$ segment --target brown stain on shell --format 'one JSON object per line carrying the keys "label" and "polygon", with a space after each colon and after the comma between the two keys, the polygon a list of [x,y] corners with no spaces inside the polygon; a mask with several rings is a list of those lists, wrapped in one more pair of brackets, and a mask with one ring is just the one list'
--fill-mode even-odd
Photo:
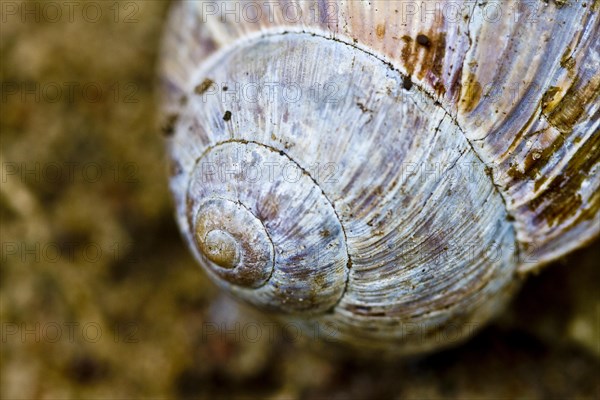
{"label": "brown stain on shell", "polygon": [[198,85],[194,88],[194,93],[198,95],[201,95],[205,93],[215,82],[212,80],[208,78],[206,78]]}
{"label": "brown stain on shell", "polygon": [[467,113],[473,111],[480,102],[483,90],[481,84],[476,80],[476,76],[469,71],[466,83],[463,88],[462,93],[461,91],[460,106],[461,110]]}
{"label": "brown stain on shell", "polygon": [[[506,173],[513,179],[521,181],[528,180],[533,180],[537,178],[542,170],[548,163],[554,154],[564,146],[565,140],[563,136],[558,136],[550,145],[545,148],[538,148],[532,149],[525,158],[523,165],[523,171],[518,169],[517,165],[512,164]],[[536,190],[546,181],[546,177],[542,176],[539,180],[536,181],[534,189]],[[542,134],[542,131],[533,132],[533,135]]]}
{"label": "brown stain on shell", "polygon": [[563,54],[563,55],[560,62],[561,67],[567,69],[570,73],[575,67],[576,63],[573,57],[571,57],[571,53],[572,51],[571,47],[568,47]]}
{"label": "brown stain on shell", "polygon": [[378,24],[376,28],[376,35],[379,39],[383,39],[385,35],[386,31],[386,29],[385,25],[381,24]]}
{"label": "brown stain on shell", "polygon": [[[501,156],[504,157],[510,152],[514,150],[521,142],[523,137],[528,131],[531,126],[539,117],[537,113],[532,113],[529,119],[521,128],[514,137],[514,138],[510,145],[507,149]],[[544,130],[540,130],[534,132],[527,135],[529,137],[535,136],[542,133]]]}
{"label": "brown stain on shell", "polygon": [[401,52],[401,57],[404,62],[404,65],[410,76],[414,71],[414,66],[411,62],[412,52],[412,47],[413,38],[407,35],[403,35],[401,39],[403,43],[403,46]]}
{"label": "brown stain on shell", "polygon": [[561,91],[560,87],[551,86],[547,90],[542,97],[542,102],[541,104],[543,113],[546,113],[557,105],[560,99],[559,95]]}
{"label": "brown stain on shell", "polygon": [[[577,214],[583,205],[581,196],[578,192],[583,183],[587,179],[592,168],[600,162],[600,134],[595,134],[580,148],[569,162],[561,175],[557,176],[545,190],[535,199],[529,203],[529,208],[546,221],[549,226],[560,224],[572,216]],[[585,209],[590,211],[585,214],[591,219],[596,215],[600,206],[599,196],[595,195]]]}
{"label": "brown stain on shell", "polygon": [[[548,163],[555,152],[562,148],[565,143],[565,139],[560,135],[551,145],[544,149],[530,151],[525,159],[525,172],[529,179],[534,179],[539,175],[541,171]],[[543,177],[536,182],[534,188],[536,191],[545,181],[547,177]]]}
{"label": "brown stain on shell", "polygon": [[177,122],[179,118],[179,114],[175,113],[175,114],[168,115],[165,119],[165,121],[161,129],[163,136],[167,137],[171,137],[175,133],[175,129]]}
{"label": "brown stain on shell", "polygon": [[[587,106],[597,101],[600,96],[600,76],[594,76],[593,78],[584,83],[577,77],[572,84],[562,97],[558,96],[558,92],[551,88],[544,96],[542,103],[542,111],[549,122],[563,134],[570,134],[578,121],[585,117],[585,110]],[[552,99],[548,98],[552,95]]]}
{"label": "brown stain on shell", "polygon": [[577,218],[570,226],[575,226],[583,222],[583,221],[592,220],[595,218],[597,218],[598,212],[600,209],[600,192],[596,191],[588,200],[587,205],[584,209],[580,211],[580,215]]}
{"label": "brown stain on shell", "polygon": [[442,96],[446,93],[446,89],[443,84],[443,68],[446,51],[446,33],[442,32],[429,34],[419,33],[414,39],[407,35],[401,36],[402,45],[401,56],[403,63],[409,75],[416,75],[419,80],[424,80],[428,82],[438,95]]}

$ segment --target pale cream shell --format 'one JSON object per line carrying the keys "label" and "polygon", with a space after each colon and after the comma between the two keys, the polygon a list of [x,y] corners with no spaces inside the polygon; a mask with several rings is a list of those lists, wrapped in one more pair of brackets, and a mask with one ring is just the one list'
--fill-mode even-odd
{"label": "pale cream shell", "polygon": [[[281,2],[280,9],[295,7],[305,16],[294,21],[265,7],[260,20],[225,15],[206,6],[220,2],[181,2],[173,9],[167,29],[162,59],[163,109],[172,163],[171,188],[174,194],[179,223],[190,247],[217,283],[249,302],[271,311],[303,315],[308,324],[328,322],[335,326],[337,339],[367,348],[414,352],[449,344],[457,337],[442,333],[482,326],[501,307],[518,283],[517,273],[532,270],[584,244],[598,234],[599,178],[600,49],[597,3],[543,1],[535,10],[522,10],[518,3],[498,3],[497,14],[486,13],[486,4],[458,3],[453,20],[443,11],[423,19],[423,10],[408,10],[404,1]],[[214,197],[237,201],[264,224],[275,253],[273,275],[258,289],[223,280],[194,244],[194,223],[199,203]],[[289,161],[301,170],[301,179],[291,181],[282,172],[250,182],[241,173],[220,181],[224,187],[197,184],[202,161],[224,145],[247,153],[249,166],[265,167],[263,157]],[[240,101],[239,92],[258,82],[294,87],[305,97],[275,101],[266,95],[256,101]],[[309,96],[319,84],[337,90],[335,98]],[[295,261],[296,267],[311,266],[306,273],[287,273]],[[333,166],[335,175],[319,173],[321,166]],[[252,2],[229,2],[241,8]],[[334,272],[319,275],[322,266]],[[434,10],[438,2],[424,2]]]}

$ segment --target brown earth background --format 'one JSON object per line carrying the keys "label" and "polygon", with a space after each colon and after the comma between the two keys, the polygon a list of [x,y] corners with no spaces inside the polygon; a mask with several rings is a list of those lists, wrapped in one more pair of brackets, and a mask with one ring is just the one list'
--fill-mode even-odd
{"label": "brown earth background", "polygon": [[[115,2],[111,1],[73,2],[72,16],[64,2],[56,2],[64,14],[59,18],[41,3],[2,1],[0,52],[2,62],[0,231],[2,245],[0,277],[2,327],[0,389],[1,399],[198,398],[264,398],[287,399],[331,398],[464,399],[593,399],[600,398],[600,272],[597,253],[598,242],[571,255],[529,278],[506,311],[467,343],[429,356],[391,361],[355,359],[349,352],[331,354],[324,345],[311,345],[306,335],[285,334],[279,325],[267,334],[268,319],[233,303],[210,283],[186,250],[176,227],[168,191],[162,141],[156,122],[156,61],[168,3],[163,1]],[[261,326],[261,337],[243,328]],[[212,332],[221,325],[230,331]]]}

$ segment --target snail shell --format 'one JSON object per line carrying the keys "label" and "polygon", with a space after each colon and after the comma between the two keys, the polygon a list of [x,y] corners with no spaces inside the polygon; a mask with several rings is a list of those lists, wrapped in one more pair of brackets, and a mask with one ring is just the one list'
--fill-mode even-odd
{"label": "snail shell", "polygon": [[[532,12],[519,3],[496,3],[495,14],[483,9],[488,4],[460,3],[452,21],[445,12],[423,18],[423,10],[409,12],[404,1],[280,1],[279,8],[257,2],[228,2],[229,15],[221,2],[178,2],[171,12],[161,58],[164,120],[171,163],[171,185],[179,224],[190,248],[208,274],[221,287],[257,307],[308,325],[327,323],[335,327],[335,339],[374,352],[415,353],[447,345],[457,340],[456,329],[481,326],[497,313],[518,286],[521,276],[587,243],[598,234],[600,134],[600,26],[597,2],[543,1]],[[231,15],[231,9],[241,14],[252,3],[253,18]],[[294,21],[281,11],[294,7]]]}

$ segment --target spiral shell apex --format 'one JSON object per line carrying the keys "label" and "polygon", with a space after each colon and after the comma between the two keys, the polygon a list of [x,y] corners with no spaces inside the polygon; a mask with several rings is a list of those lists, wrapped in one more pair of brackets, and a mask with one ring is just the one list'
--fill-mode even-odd
{"label": "spiral shell apex", "polygon": [[210,270],[241,297],[254,304],[284,312],[318,313],[332,308],[339,300],[345,288],[348,272],[348,257],[343,230],[333,207],[316,182],[291,159],[282,152],[261,144],[233,140],[220,143],[208,149],[198,161],[192,173],[187,194],[188,223],[196,235],[199,253],[209,259]]}
{"label": "spiral shell apex", "polygon": [[320,2],[278,2],[282,11],[294,4],[296,20],[255,2],[234,2],[241,11],[250,3],[260,12],[253,18],[228,18],[216,2],[182,2],[175,5],[169,19],[162,57],[163,111],[171,164],[171,183],[180,228],[202,267],[219,286],[256,307],[308,325],[326,323],[335,327],[335,339],[361,349],[409,354],[447,345],[465,337],[497,313],[520,284],[520,276],[580,246],[598,235],[600,135],[600,19],[594,6],[550,1],[539,10],[538,23],[529,24],[516,5],[506,5],[496,19],[487,18],[480,4],[464,3],[458,19],[410,17],[403,6],[406,2],[386,1]]}

